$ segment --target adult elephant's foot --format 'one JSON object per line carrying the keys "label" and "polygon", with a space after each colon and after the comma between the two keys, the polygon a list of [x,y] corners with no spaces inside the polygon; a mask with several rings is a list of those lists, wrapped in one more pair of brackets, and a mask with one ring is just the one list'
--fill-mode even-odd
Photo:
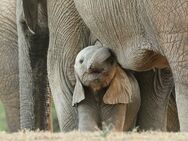
{"label": "adult elephant's foot", "polygon": [[175,83],[176,95],[176,100],[178,112],[179,119],[180,125],[180,131],[185,132],[183,131],[188,132],[188,84],[179,83]]}

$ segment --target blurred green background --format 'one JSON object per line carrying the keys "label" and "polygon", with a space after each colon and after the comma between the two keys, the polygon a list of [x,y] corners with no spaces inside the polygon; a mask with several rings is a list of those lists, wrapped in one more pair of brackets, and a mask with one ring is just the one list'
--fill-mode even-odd
{"label": "blurred green background", "polygon": [[[6,120],[4,108],[2,103],[1,102],[0,100],[0,131],[8,131]],[[58,122],[55,109],[53,104],[52,110],[53,124],[54,132],[58,132],[59,130]]]}

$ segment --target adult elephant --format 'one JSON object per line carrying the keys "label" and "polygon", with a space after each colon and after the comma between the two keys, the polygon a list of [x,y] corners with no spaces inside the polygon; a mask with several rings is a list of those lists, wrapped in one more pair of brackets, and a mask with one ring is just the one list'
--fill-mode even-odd
{"label": "adult elephant", "polygon": [[[76,128],[76,122],[77,122],[75,109],[71,107],[72,94],[75,83],[73,68],[74,61],[76,55],[82,48],[92,44],[95,39],[93,35],[103,43],[113,50],[120,64],[123,68],[138,71],[142,71],[149,70],[155,67],[159,68],[170,67],[172,71],[175,82],[177,97],[176,102],[177,100],[181,131],[188,131],[188,125],[187,121],[188,113],[188,99],[186,93],[188,92],[187,85],[186,59],[187,36],[186,32],[187,18],[186,12],[188,8],[186,0],[177,1],[163,0],[156,1],[122,0],[56,0],[57,1],[47,0],[48,18],[48,25],[50,34],[50,38],[48,54],[48,73],[50,84],[57,112],[61,130],[68,131]],[[25,11],[25,16],[26,22],[31,32],[35,31],[37,21],[36,16],[38,4],[39,4],[44,0],[25,0],[25,4],[23,4],[23,8]],[[26,69],[26,73],[31,72]],[[181,69],[181,73],[177,72]]]}
{"label": "adult elephant", "polygon": [[107,45],[114,51],[117,56],[118,61],[123,68],[139,71],[148,70],[154,68],[162,68],[170,66],[174,80],[176,92],[176,99],[180,124],[180,131],[188,131],[188,82],[188,73],[187,69],[188,65],[188,36],[187,32],[188,18],[187,11],[188,13],[188,4],[186,0],[156,0],[158,1],[146,0],[141,1],[139,0],[94,0],[96,1],[88,0],[74,0],[76,7],[82,18],[91,31],[102,43]]}
{"label": "adult elephant", "polygon": [[[20,129],[28,129],[33,130],[37,129],[44,130],[50,129],[49,112],[49,105],[50,107],[49,98],[49,94],[47,74],[47,54],[49,39],[48,27],[47,23],[47,19],[46,0],[40,0],[38,5],[33,4],[33,1],[27,0],[17,0],[16,13],[16,18],[15,20],[17,24],[18,42],[18,58],[19,65],[18,67],[19,71],[20,105]],[[31,7],[33,10],[29,11]]]}

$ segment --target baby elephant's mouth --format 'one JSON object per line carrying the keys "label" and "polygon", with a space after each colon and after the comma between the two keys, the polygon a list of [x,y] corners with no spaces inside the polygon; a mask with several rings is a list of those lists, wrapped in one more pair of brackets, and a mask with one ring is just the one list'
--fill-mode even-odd
{"label": "baby elephant's mouth", "polygon": [[86,74],[83,75],[83,82],[89,82],[87,83],[94,82],[97,80],[103,79],[103,77],[105,77],[108,73],[107,74],[108,71],[103,68],[93,68],[88,71],[84,73]]}
{"label": "baby elephant's mouth", "polygon": [[101,68],[93,68],[91,69],[90,69],[89,73],[92,74],[99,74],[103,72],[105,70]]}
{"label": "baby elephant's mouth", "polygon": [[89,74],[88,72],[84,74],[84,75],[81,80],[82,80],[82,84],[85,86],[87,86],[93,89],[94,90],[98,90],[100,89],[108,86],[113,78],[115,74],[115,69],[99,68],[97,69],[93,69]]}

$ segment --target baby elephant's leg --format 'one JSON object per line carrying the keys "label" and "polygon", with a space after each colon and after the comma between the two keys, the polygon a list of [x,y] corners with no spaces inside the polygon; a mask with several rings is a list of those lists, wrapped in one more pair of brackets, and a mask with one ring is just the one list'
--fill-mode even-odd
{"label": "baby elephant's leg", "polygon": [[85,98],[85,100],[78,104],[78,129],[81,131],[95,131],[99,130],[100,124],[101,123],[100,120],[99,112],[100,112],[98,108],[97,109],[97,104],[93,101],[94,102],[90,101],[87,101]]}
{"label": "baby elephant's leg", "polygon": [[102,114],[101,112],[103,124],[103,128],[112,128],[113,131],[122,131],[124,130],[125,120],[126,116],[127,106],[126,104],[122,104],[110,105],[104,104],[101,109],[102,109]]}

